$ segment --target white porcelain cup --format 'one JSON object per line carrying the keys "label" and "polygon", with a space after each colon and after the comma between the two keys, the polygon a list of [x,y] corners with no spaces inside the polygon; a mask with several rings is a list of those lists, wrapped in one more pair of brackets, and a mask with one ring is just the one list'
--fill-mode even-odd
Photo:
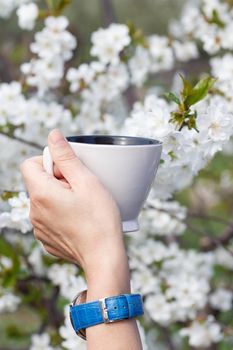
{"label": "white porcelain cup", "polygon": [[[123,226],[123,232],[130,232],[139,230],[138,217],[139,213],[149,193],[159,165],[161,156],[162,146],[160,142],[153,139],[137,137],[121,136],[89,135],[66,137],[78,158],[96,175],[107,189],[111,192],[119,207]],[[45,169],[48,173],[53,174],[53,162],[48,147],[45,147],[43,155],[43,164]]]}

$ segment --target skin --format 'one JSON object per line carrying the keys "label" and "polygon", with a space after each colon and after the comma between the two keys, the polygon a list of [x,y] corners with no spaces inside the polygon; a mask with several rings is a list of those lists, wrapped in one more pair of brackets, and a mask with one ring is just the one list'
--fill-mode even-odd
{"label": "skin", "polygon": [[[93,301],[101,298],[130,292],[130,277],[128,261],[124,244],[119,211],[114,199],[94,174],[89,171],[77,157],[59,130],[55,129],[49,134],[48,141],[49,148],[55,165],[54,169],[55,177],[47,174],[43,168],[41,156],[28,159],[21,166],[21,170],[30,198],[30,218],[33,225],[36,239],[42,242],[46,250],[51,254],[57,257],[66,259],[82,267],[86,277],[88,289],[87,301]],[[115,323],[98,325],[87,329],[87,350],[143,350],[135,319]]]}

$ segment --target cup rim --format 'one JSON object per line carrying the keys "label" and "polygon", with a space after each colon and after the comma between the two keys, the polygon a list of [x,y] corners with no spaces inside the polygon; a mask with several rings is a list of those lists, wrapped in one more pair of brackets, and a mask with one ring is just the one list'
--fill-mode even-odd
{"label": "cup rim", "polygon": [[[106,135],[102,134],[98,135],[88,134],[79,135],[67,136],[66,139],[70,142],[74,144],[84,145],[87,146],[91,147],[95,146],[102,147],[115,147],[113,148],[120,147],[152,147],[150,146],[157,147],[161,147],[162,146],[162,142],[152,138],[143,137],[137,136],[117,135]],[[106,137],[119,138],[134,139],[142,142],[146,141],[151,143],[133,144],[103,144],[83,142],[72,141],[72,139],[77,138],[94,138],[92,137],[98,138]]]}

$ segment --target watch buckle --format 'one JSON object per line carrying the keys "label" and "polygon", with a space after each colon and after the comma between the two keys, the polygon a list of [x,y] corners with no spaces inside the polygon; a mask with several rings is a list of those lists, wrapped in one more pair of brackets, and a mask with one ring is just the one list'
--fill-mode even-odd
{"label": "watch buckle", "polygon": [[102,298],[98,300],[99,302],[100,307],[104,323],[109,323],[113,322],[113,320],[109,320],[108,312],[106,304],[106,298]]}

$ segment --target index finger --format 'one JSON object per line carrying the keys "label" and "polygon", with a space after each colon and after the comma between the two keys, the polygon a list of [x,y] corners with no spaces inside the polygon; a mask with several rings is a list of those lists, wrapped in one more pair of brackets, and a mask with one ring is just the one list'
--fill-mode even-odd
{"label": "index finger", "polygon": [[43,166],[43,160],[42,156],[37,156],[25,160],[20,166],[20,168],[23,178],[26,187],[29,193],[36,191],[39,191],[44,190],[48,183],[48,180],[55,180],[55,178],[47,173],[44,169]]}

